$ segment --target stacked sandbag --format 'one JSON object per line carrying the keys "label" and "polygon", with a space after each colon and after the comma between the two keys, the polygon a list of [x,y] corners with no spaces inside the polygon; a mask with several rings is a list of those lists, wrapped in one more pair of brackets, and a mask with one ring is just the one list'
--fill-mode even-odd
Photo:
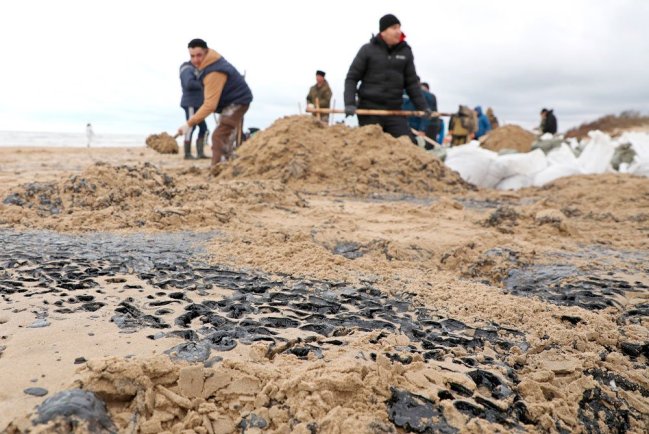
{"label": "stacked sandbag", "polygon": [[580,141],[573,139],[563,140],[557,145],[557,138],[545,137],[539,142],[553,143],[551,146],[537,146],[532,152],[516,153],[498,153],[480,147],[476,140],[466,145],[449,148],[446,152],[445,164],[458,172],[463,179],[479,187],[507,190],[514,190],[531,186],[542,186],[562,177],[584,174],[599,174],[616,171],[649,177],[649,133],[627,132],[617,139],[613,139],[607,134],[600,131],[590,131],[587,139]]}
{"label": "stacked sandbag", "polygon": [[630,143],[632,151],[636,152],[632,162],[626,166],[622,166],[620,171],[637,175],[649,177],[649,134],[636,132],[626,132],[618,139],[622,142],[626,142]]}
{"label": "stacked sandbag", "polygon": [[458,172],[463,179],[479,187],[494,188],[501,179],[508,175],[504,173],[500,173],[500,168],[492,166],[498,156],[496,152],[481,148],[478,141],[473,141],[467,144],[449,148],[446,153],[445,164],[452,169]]}

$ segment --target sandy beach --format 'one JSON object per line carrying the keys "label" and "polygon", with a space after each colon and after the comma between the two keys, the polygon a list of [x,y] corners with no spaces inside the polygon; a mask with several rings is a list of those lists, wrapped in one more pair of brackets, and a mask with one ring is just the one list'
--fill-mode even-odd
{"label": "sandy beach", "polygon": [[4,148],[0,162],[0,385],[0,431],[5,432],[275,433],[528,432],[647,432],[649,426],[649,186],[648,178],[615,173],[566,177],[540,188],[503,191],[476,188],[423,149],[383,134],[378,127],[323,126],[309,116],[282,118],[238,148],[236,159],[210,172],[210,160],[184,160],[180,154],[160,154],[148,148]]}

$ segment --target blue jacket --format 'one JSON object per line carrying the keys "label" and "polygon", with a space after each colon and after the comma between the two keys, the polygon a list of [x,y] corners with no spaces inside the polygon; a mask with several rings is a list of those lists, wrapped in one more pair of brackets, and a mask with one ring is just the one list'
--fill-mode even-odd
{"label": "blue jacket", "polygon": [[[418,131],[424,131],[428,128],[431,123],[431,119],[422,118],[418,117],[408,117],[408,123],[410,127]],[[422,93],[427,105],[432,111],[437,112],[437,106],[436,97],[431,93],[422,89]],[[405,91],[402,97],[403,99],[402,110],[411,111],[417,110],[414,104]]]}
{"label": "blue jacket", "polygon": [[487,116],[482,112],[481,106],[476,106],[475,109],[478,119],[478,129],[476,133],[476,139],[477,139],[489,132],[492,128]]}
{"label": "blue jacket", "polygon": [[180,66],[179,74],[182,88],[182,94],[180,106],[184,108],[189,107],[199,108],[203,103],[203,87],[201,82],[198,77],[198,71],[188,60]]}

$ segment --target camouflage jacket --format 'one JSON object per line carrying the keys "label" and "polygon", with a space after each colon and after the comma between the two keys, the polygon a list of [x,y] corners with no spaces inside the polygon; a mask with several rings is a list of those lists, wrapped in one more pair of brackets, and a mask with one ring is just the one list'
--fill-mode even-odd
{"label": "camouflage jacket", "polygon": [[330,101],[332,96],[332,92],[326,79],[320,87],[316,85],[311,87],[307,96],[307,103],[311,104],[316,105],[316,97],[318,100],[320,108],[330,108]]}

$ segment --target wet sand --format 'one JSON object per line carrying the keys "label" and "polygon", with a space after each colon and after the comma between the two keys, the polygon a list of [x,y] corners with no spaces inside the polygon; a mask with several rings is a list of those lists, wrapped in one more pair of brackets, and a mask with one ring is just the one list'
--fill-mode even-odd
{"label": "wet sand", "polygon": [[[209,160],[191,161],[146,149],[17,149],[4,152],[0,165],[0,227],[4,250],[2,256],[0,370],[0,429],[24,432],[44,410],[29,413],[46,399],[75,386],[96,393],[116,430],[220,432],[401,432],[408,429],[475,432],[511,430],[558,431],[645,432],[649,415],[648,316],[649,179],[617,174],[563,178],[545,187],[509,192],[475,189],[423,150],[383,135],[375,129],[322,128],[309,118],[294,117],[281,120],[238,150],[238,158],[217,173],[208,172]],[[42,398],[23,393],[32,386],[48,390]],[[65,429],[65,422],[50,421],[46,429]],[[95,415],[87,424],[105,420]]]}

